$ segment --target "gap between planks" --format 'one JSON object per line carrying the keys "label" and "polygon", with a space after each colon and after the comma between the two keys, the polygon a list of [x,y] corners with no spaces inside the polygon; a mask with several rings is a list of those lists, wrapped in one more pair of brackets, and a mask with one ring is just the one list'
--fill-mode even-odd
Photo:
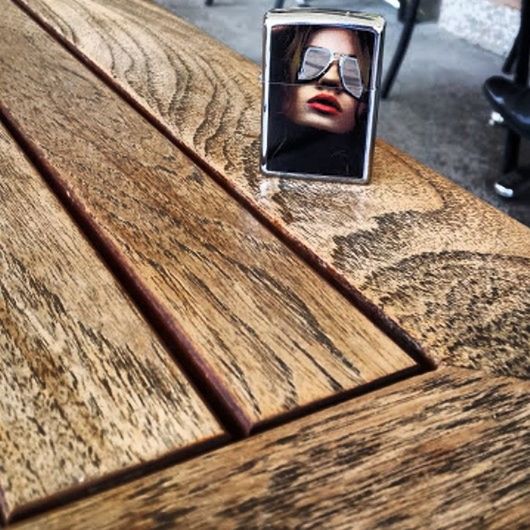
{"label": "gap between planks", "polygon": [[0,120],[35,167],[77,225],[86,236],[109,269],[130,296],[146,320],[155,330],[174,361],[184,373],[212,412],[225,428],[229,432],[237,436],[247,435],[251,427],[250,420],[237,404],[213,371],[205,364],[200,356],[195,354],[193,345],[154,299],[139,277],[130,269],[112,243],[97,228],[96,224],[84,212],[83,206],[75,202],[60,184],[60,179],[30,139],[26,138],[16,120],[0,101]]}
{"label": "gap between planks", "polygon": [[529,421],[527,384],[515,378],[491,377],[474,370],[448,367],[377,393],[370,400],[366,398],[346,404],[204,456],[196,461],[157,474],[23,523],[20,528],[82,528],[149,527],[153,526],[198,528],[207,527],[269,527],[279,520],[288,527],[309,521],[311,527],[377,528],[389,526],[401,528],[432,527],[459,528],[524,526],[529,514],[526,508],[529,497],[527,455],[523,433]]}
{"label": "gap between planks", "polygon": [[53,27],[23,3],[18,0],[10,0],[45,31],[60,45],[98,77],[101,81],[126,102],[150,124],[154,127],[208,176],[221,186],[223,190],[263,225],[301,259],[359,310],[372,321],[376,327],[389,337],[426,371],[433,370],[437,367],[436,361],[425,353],[420,344],[416,341],[400,326],[357,289],[340,273],[327,264],[307,246],[303,245],[287,230],[264,212],[259,209],[230,183],[229,179],[209,164],[183,142],[159,119],[146,107],[80,50],[72,44]]}
{"label": "gap between planks", "polygon": [[[234,442],[241,438],[242,432],[226,410],[219,407],[219,402],[211,399],[211,389],[201,377],[190,376],[187,366],[183,367],[176,356],[172,355],[173,359],[186,374],[197,391],[211,411],[236,435],[232,437],[227,436],[208,444],[172,452],[158,459],[119,471],[100,479],[58,492],[44,500],[29,505],[22,511],[14,513],[10,522],[21,521],[63,506],[75,501],[113,488],[202,455]],[[123,270],[113,254],[87,220],[65,200],[63,190],[54,184],[52,171],[38,154],[38,149],[19,132],[14,118],[0,105],[0,120],[10,133],[71,217],[87,237],[106,265],[128,293],[146,320],[150,323],[165,345],[169,352],[173,353],[175,341],[168,332],[156,306],[152,307],[148,296]],[[419,364],[414,366],[388,375],[377,380],[298,408],[269,420],[256,424],[250,435],[257,434],[271,430],[294,420],[328,409],[352,399],[423,374],[427,371],[425,366]],[[7,525],[3,519],[1,526]]]}
{"label": "gap between planks", "polygon": [[[184,372],[194,387],[212,412],[234,436],[222,438],[208,445],[176,451],[155,460],[115,472],[101,479],[55,493],[43,501],[37,501],[18,513],[14,513],[10,521],[21,521],[78,500],[110,489],[194,458],[235,441],[245,435],[250,435],[250,427],[246,431],[244,415],[230,400],[230,396],[221,396],[216,392],[222,392],[222,386],[212,388],[199,370],[195,370],[192,362],[183,364],[180,356],[174,355],[176,345],[180,345],[179,353],[193,358],[193,347],[168,324],[168,319],[152,300],[147,290],[142,287],[142,283],[121,261],[118,253],[113,252],[113,246],[95,228],[90,220],[83,214],[82,207],[76,206],[57,183],[54,171],[40,154],[38,148],[21,133],[16,120],[0,102],[0,120],[12,136],[74,221],[91,243],[105,264],[131,297],[145,318],[153,327],[174,360]],[[269,420],[254,425],[252,435],[267,431],[289,422],[332,407],[352,399],[424,373],[431,367],[420,364],[388,375],[377,380],[298,408]]]}
{"label": "gap between planks", "polygon": [[0,194],[6,208],[0,222],[0,268],[4,273],[0,283],[0,327],[0,360],[4,393],[0,401],[0,515],[5,521],[59,492],[80,488],[169,455],[179,458],[188,449],[200,451],[228,438],[142,316],[39,174],[30,163],[8,130],[0,125]]}
{"label": "gap between planks", "polygon": [[240,438],[298,418],[392,384],[412,376],[422,374],[434,368],[420,363],[387,375],[376,380],[329,396],[323,399],[303,405],[267,420],[251,424],[244,413],[225,390],[222,382],[218,381],[212,385],[212,380],[216,380],[215,374],[205,365],[198,369],[194,364],[201,361],[200,356],[194,354],[194,347],[172,323],[170,318],[153,298],[141,280],[122,260],[119,253],[84,212],[82,205],[78,205],[65,191],[59,183],[60,178],[55,175],[55,170],[48,164],[37,146],[22,133],[17,121],[0,101],[0,119],[52,190],[67,211],[89,240],[104,262],[137,306],[146,320],[155,330],[174,360],[185,374],[214,415],[235,438]]}
{"label": "gap between planks", "polygon": [[[137,225],[134,218],[129,218],[124,210],[120,213],[114,212],[114,200],[97,186],[98,179],[87,174],[84,166],[75,156],[73,162],[65,161],[73,156],[68,147],[65,152],[60,145],[67,145],[69,135],[74,134],[76,138],[82,138],[81,143],[76,145],[76,150],[83,151],[90,141],[81,130],[76,129],[78,122],[74,112],[68,116],[72,124],[63,123],[62,129],[66,128],[69,132],[66,136],[57,131],[60,140],[56,140],[54,134],[49,131],[54,128],[54,120],[46,115],[46,127],[33,126],[31,122],[36,116],[26,121],[32,113],[14,93],[8,90],[5,95],[13,104],[15,113],[19,110],[29,129],[27,134],[45,157],[50,156],[58,166],[51,162],[61,180],[60,185],[67,187],[71,181],[82,190],[81,195],[86,203],[86,214],[95,219],[98,226],[122,250],[136,270],[143,270],[146,259],[144,252],[147,248],[152,255],[160,256],[160,267],[148,259],[148,269],[155,273],[156,280],[149,274],[150,281],[140,272],[140,276],[147,280],[147,285],[162,297],[174,310],[177,324],[183,319],[183,325],[189,336],[194,338],[203,349],[200,353],[213,362],[218,372],[224,374],[226,387],[235,392],[245,411],[258,421],[289,408],[294,405],[291,400],[306,404],[323,398],[322,389],[333,391],[344,388],[349,388],[350,384],[344,379],[345,371],[349,373],[348,377],[358,378],[353,367],[342,354],[334,351],[333,340],[338,340],[342,348],[351,351],[348,341],[344,342],[344,337],[352,338],[351,347],[357,345],[361,348],[360,353],[368,346],[366,362],[370,360],[371,339],[364,335],[364,328],[376,341],[377,345],[393,353],[388,356],[388,362],[393,365],[392,356],[403,360],[395,365],[400,368],[411,364],[412,359],[407,355],[408,362],[402,357],[406,355],[373,325],[369,320],[303,262],[293,253],[235,201],[229,200],[227,224],[223,221],[224,216],[222,204],[227,200],[226,193],[211,179],[200,172],[201,178],[197,179],[188,171],[196,171],[187,158],[127,104],[112,91],[81,63],[63,48],[59,46],[52,55],[57,55],[57,61],[53,60],[49,67],[54,73],[51,78],[44,72],[40,73],[43,83],[49,83],[54,75],[67,76],[67,72],[62,70],[61,64],[66,64],[84,80],[84,73],[89,74],[88,78],[92,78],[92,82],[81,83],[78,88],[63,86],[63,91],[73,89],[72,98],[82,93],[89,98],[99,95],[104,98],[100,103],[107,102],[103,112],[115,116],[115,108],[122,114],[127,116],[127,122],[131,123],[126,136],[121,136],[113,145],[120,160],[128,158],[127,151],[122,151],[124,141],[127,146],[130,135],[139,134],[155,138],[149,145],[149,152],[155,152],[154,159],[131,154],[130,160],[140,172],[138,176],[149,181],[153,177],[148,169],[150,162],[157,167],[160,160],[159,147],[165,145],[168,153],[173,152],[180,162],[176,161],[180,177],[176,177],[175,182],[179,182],[188,175],[190,188],[191,210],[201,217],[192,216],[189,222],[180,218],[176,211],[176,205],[182,199],[177,192],[171,192],[173,179],[162,178],[172,199],[167,205],[169,209],[171,222],[183,227],[183,232],[179,232],[177,247],[185,252],[178,274],[180,281],[184,280],[183,303],[179,302],[180,297],[177,293],[180,289],[179,285],[169,280],[176,271],[174,263],[179,263],[178,253],[174,253],[170,250],[173,246],[172,236],[167,235],[156,238],[159,244],[143,246],[134,243],[134,234],[124,229],[118,220],[128,219],[127,226],[149,232],[149,226],[169,228],[154,215],[152,209],[146,218],[154,224]],[[53,96],[53,92],[48,94],[35,87],[40,83],[34,83],[25,73],[16,74],[12,72],[13,78],[22,83],[27,83],[29,92],[24,92],[23,100],[38,100],[44,109],[51,105],[46,114],[63,116],[64,112],[60,104]],[[152,200],[146,188],[136,188],[134,183],[137,179],[129,179],[122,173],[131,190],[122,197],[129,206],[144,204],[167,211],[156,194]],[[33,33],[42,47],[45,42],[57,46],[56,41],[52,38],[22,12],[12,4],[11,11],[15,25],[20,28],[20,33],[27,34],[23,24],[27,23],[28,32]],[[209,311],[205,306],[206,313],[200,311],[188,319],[185,308],[186,304],[200,303],[202,299],[207,303],[212,301],[216,325],[222,326],[229,325],[229,334],[218,335],[204,319]],[[253,293],[251,297],[241,296],[241,290],[230,291],[223,287],[227,282],[211,282],[219,272],[223,277],[228,270]],[[237,245],[245,262],[241,263],[239,256],[232,254],[230,245],[226,246],[223,234],[225,229],[239,231],[238,237],[243,242]],[[233,369],[239,362],[235,353],[230,353],[230,349],[252,351],[256,350],[257,357],[250,364],[246,364],[242,373]],[[272,278],[272,287],[268,270],[272,265],[269,260],[271,256],[290,263],[290,267],[280,267]],[[248,307],[252,309],[248,316],[241,313],[237,306],[238,299],[245,305],[256,296],[258,301],[264,298],[265,306],[251,302]],[[271,370],[281,376],[280,383],[260,384],[260,381]],[[98,107],[86,106],[87,97],[76,100],[85,115],[99,112]],[[204,222],[199,220],[205,215],[208,219],[215,218],[216,229],[211,232],[203,233]],[[311,385],[303,391],[302,381],[294,384],[294,378],[301,375],[308,370],[301,380],[308,381],[307,376],[314,378],[316,385]],[[216,265],[211,273],[202,270],[203,266],[196,260],[201,257],[208,262],[211,257]],[[186,239],[186,234],[192,238],[195,230],[197,236],[201,235],[197,240],[199,246],[192,252]],[[199,267],[209,284],[198,282],[193,271],[193,267]],[[9,37],[11,46],[21,46],[24,51],[26,44],[13,34]],[[275,329],[280,330],[279,334],[263,323],[269,319],[255,318],[260,313],[271,318]],[[28,61],[18,65],[19,69],[39,70],[38,65]],[[268,405],[267,387],[278,388],[284,399],[275,392],[271,397],[272,405]],[[353,318],[352,329],[358,329],[358,338],[340,323],[347,324],[349,318]],[[314,357],[313,353],[307,355],[308,351],[314,352],[319,357],[323,354],[322,360],[332,364],[325,369]],[[101,116],[107,130],[113,130],[113,121],[107,116]],[[106,182],[106,187],[114,187],[114,180],[101,174],[102,182]],[[282,352],[279,360],[275,354],[271,356],[269,351],[270,345]],[[88,131],[92,125],[100,122],[93,123],[89,117],[82,127]],[[82,187],[89,183],[96,188],[95,195]],[[71,198],[75,206],[80,197],[71,189]],[[332,308],[334,303],[338,303],[335,315],[328,314],[328,308]],[[239,210],[238,218],[247,219],[242,224],[238,224],[233,216]],[[375,364],[372,368],[382,376],[389,372],[383,368],[382,373]],[[194,332],[193,328],[203,327],[205,323],[206,333]],[[322,304],[315,303],[315,299],[321,299],[321,293],[327,301]],[[295,304],[284,304],[285,293]],[[201,198],[197,185],[203,186],[205,195]],[[307,342],[306,336],[308,328],[314,340]],[[104,168],[108,166],[107,160],[99,160],[97,167],[102,163]],[[193,203],[204,204],[207,209],[203,211]],[[255,377],[249,369],[252,364],[256,366]],[[320,387],[319,378],[323,374],[326,380]],[[254,381],[251,387],[244,382],[249,378]],[[305,286],[303,278],[304,273],[310,278]],[[135,191],[140,194],[135,200],[130,194]],[[47,55],[33,50],[44,60]],[[227,313],[236,317],[226,322]],[[45,84],[50,91],[55,84],[52,80],[52,84]],[[356,322],[364,322],[362,327],[355,326]],[[253,236],[255,229],[259,235],[257,239]],[[248,353],[240,352],[250,361]],[[103,203],[97,202],[96,197],[103,199]],[[341,382],[337,384],[335,377],[339,377]],[[208,212],[208,204],[214,209]],[[130,256],[128,243],[132,245]],[[242,326],[235,326],[236,322],[241,322]],[[302,298],[297,297],[298,288]],[[109,152],[111,159],[115,151]],[[313,386],[321,390],[312,391]],[[327,372],[330,367],[335,373]],[[277,312],[271,310],[277,305]],[[241,332],[241,339],[235,339]],[[158,170],[156,179],[161,177]],[[279,296],[279,291],[287,291]],[[322,323],[326,327],[321,329],[321,317]],[[286,327],[282,322],[290,322]],[[261,409],[261,401],[266,410]],[[174,233],[163,230],[165,234]],[[104,129],[99,134],[105,135]],[[275,314],[282,316],[279,320]],[[301,362],[300,369],[296,365]],[[299,271],[292,274],[291,270]],[[296,284],[295,290],[290,289]],[[212,348],[212,354],[207,353]],[[227,298],[226,305],[223,297]],[[369,375],[368,380],[374,379]],[[112,231],[116,231],[115,238]],[[164,258],[171,258],[169,262]],[[4,67],[9,70],[8,64]],[[366,368],[372,363],[368,362]]]}
{"label": "gap between planks", "polygon": [[16,510],[10,514],[9,521],[5,520],[4,514],[0,511],[0,528],[10,528],[11,525],[65,506],[71,503],[109,490],[129,483],[133,481],[156,473],[226,446],[231,442],[230,435],[226,435],[213,440],[168,453],[154,460],[142,463],[107,474],[105,477],[86,482],[80,485],[56,492],[42,500],[35,501],[26,505],[20,510]]}
{"label": "gap between planks", "polygon": [[[200,458],[208,454],[227,447],[243,440],[228,435],[200,446],[194,446],[169,453],[155,460],[132,467],[109,475],[104,478],[56,493],[49,497],[44,501],[36,502],[20,512],[15,512],[8,522],[0,517],[0,528],[10,528],[12,524],[29,521],[34,518],[65,507],[77,501],[89,498],[94,496],[156,474],[177,465]],[[316,413],[323,413],[328,409],[331,413],[334,408],[345,404],[351,400],[379,390],[383,390],[408,379],[412,380],[429,372],[419,365],[387,376],[376,381],[331,397],[316,403],[305,406],[267,421],[258,424],[244,440],[250,440],[256,436],[273,431],[295,420],[302,420]],[[208,404],[203,394],[200,394],[204,401]],[[0,122],[3,117],[0,112]]]}

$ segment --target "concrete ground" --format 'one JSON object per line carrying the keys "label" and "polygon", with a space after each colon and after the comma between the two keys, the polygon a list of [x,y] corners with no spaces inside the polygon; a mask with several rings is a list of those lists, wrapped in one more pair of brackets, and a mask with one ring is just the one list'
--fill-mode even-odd
{"label": "concrete ground", "polygon": [[[487,126],[490,109],[482,93],[481,87],[485,79],[500,72],[503,57],[481,49],[461,39],[432,23],[424,23],[417,26],[405,60],[389,99],[382,102],[379,115],[378,136],[398,147],[511,216],[530,226],[530,200],[510,201],[499,198],[493,191],[493,183],[500,175],[505,129]],[[179,16],[188,20],[257,63],[261,61],[261,26],[264,12],[272,6],[273,0],[214,0],[213,7],[205,7],[204,0],[156,0]],[[385,50],[385,66],[390,61],[402,27],[397,21],[396,10],[381,0],[314,0],[312,6],[326,8],[339,7],[382,14],[388,22]],[[523,143],[522,161],[530,160],[530,144]],[[292,0],[286,2],[286,7],[295,4]]]}

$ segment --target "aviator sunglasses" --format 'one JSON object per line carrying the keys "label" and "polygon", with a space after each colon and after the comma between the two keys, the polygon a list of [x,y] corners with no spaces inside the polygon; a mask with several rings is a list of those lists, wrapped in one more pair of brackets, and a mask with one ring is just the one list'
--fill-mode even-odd
{"label": "aviator sunglasses", "polygon": [[358,100],[363,94],[363,87],[359,64],[356,58],[343,54],[333,53],[330,49],[314,46],[310,46],[305,49],[301,66],[298,73],[297,78],[300,81],[310,81],[321,77],[331,66],[334,61],[338,59],[340,77],[344,90]]}

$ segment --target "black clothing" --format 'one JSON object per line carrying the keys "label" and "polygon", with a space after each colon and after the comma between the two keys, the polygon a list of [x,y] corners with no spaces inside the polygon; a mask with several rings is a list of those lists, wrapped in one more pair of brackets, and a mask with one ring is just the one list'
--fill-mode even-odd
{"label": "black clothing", "polygon": [[362,178],[366,138],[364,133],[366,120],[362,120],[353,131],[345,134],[337,134],[310,127],[295,125],[282,116],[271,121],[268,132],[269,137],[268,141],[267,166],[269,170],[287,173],[304,173],[309,174]]}

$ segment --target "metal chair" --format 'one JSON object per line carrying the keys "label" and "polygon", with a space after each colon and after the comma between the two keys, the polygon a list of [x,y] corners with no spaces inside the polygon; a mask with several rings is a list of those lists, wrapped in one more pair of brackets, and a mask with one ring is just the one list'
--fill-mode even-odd
{"label": "metal chair", "polygon": [[[511,50],[503,66],[503,73],[510,73],[515,66],[514,82],[518,85],[523,87],[528,85],[529,73],[530,39],[530,0],[523,0],[521,7],[520,29]],[[514,170],[518,164],[521,137],[513,131],[508,130],[505,146],[503,168],[503,173],[508,173]]]}

